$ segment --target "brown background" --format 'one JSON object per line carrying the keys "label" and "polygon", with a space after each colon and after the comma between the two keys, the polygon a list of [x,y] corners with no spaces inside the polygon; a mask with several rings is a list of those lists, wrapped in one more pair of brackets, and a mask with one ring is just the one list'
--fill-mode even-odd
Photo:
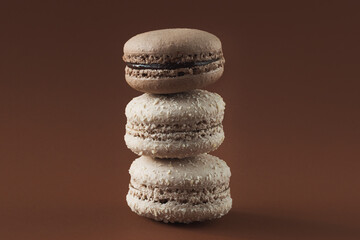
{"label": "brown background", "polygon": [[[360,121],[359,72],[360,60],[359,3],[340,1],[312,1],[308,4],[270,1],[232,4],[224,1],[180,1],[136,1],[132,3],[91,1],[23,1],[2,1],[0,10],[0,239],[195,239],[359,239],[360,217]],[[224,218],[210,222],[187,225],[167,225],[139,217],[131,212],[124,201],[129,181],[128,168],[136,156],[127,149],[123,140],[125,120],[124,108],[133,97],[140,94],[126,85],[124,78],[124,64],[121,59],[123,45],[127,39],[140,32],[168,27],[191,27],[210,31],[222,39],[226,62],[225,73],[220,81],[208,89],[224,96],[227,106],[224,124],[226,136],[225,142],[214,154],[225,160],[232,169],[231,187],[234,203],[232,211]]]}

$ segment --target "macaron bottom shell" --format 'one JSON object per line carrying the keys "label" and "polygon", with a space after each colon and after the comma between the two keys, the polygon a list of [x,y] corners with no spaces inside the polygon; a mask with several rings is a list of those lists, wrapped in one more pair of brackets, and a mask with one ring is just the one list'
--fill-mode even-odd
{"label": "macaron bottom shell", "polygon": [[197,74],[196,75],[188,74],[183,75],[185,71],[176,69],[170,71],[175,73],[171,74],[163,74],[164,70],[145,70],[137,71],[140,73],[135,75],[127,74],[125,76],[127,83],[133,88],[138,91],[143,92],[159,94],[167,94],[187,91],[198,88],[200,89],[215,82],[222,76],[224,69],[222,66],[214,70]]}
{"label": "macaron bottom shell", "polygon": [[127,202],[132,211],[139,215],[159,221],[174,223],[176,222],[181,223],[190,223],[192,222],[209,220],[219,218],[223,216],[229,212],[232,206],[232,200],[230,195],[223,199],[218,199],[212,202],[210,202],[194,205],[191,203],[181,203],[174,201],[169,201],[165,203],[156,202],[149,200],[143,200],[136,197],[128,193],[126,197]]}
{"label": "macaron bottom shell", "polygon": [[143,155],[160,158],[183,158],[193,156],[204,153],[207,153],[215,150],[221,145],[225,138],[224,133],[222,127],[216,131],[209,134],[205,134],[205,137],[202,137],[200,132],[194,132],[194,137],[188,140],[185,139],[181,140],[173,140],[171,139],[163,141],[158,141],[151,138],[142,138],[127,134],[124,137],[127,147],[135,153],[139,155]]}

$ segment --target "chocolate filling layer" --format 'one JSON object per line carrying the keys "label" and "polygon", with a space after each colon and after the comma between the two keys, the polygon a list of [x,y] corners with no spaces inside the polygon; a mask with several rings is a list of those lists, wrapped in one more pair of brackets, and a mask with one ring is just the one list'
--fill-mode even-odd
{"label": "chocolate filling layer", "polygon": [[157,64],[159,63],[147,64],[141,64],[126,62],[126,65],[131,68],[136,69],[154,69],[152,70],[161,69],[174,69],[187,68],[191,68],[197,66],[203,66],[217,61],[220,59],[213,59],[213,60],[197,62],[188,62],[180,63],[182,62],[175,63]]}

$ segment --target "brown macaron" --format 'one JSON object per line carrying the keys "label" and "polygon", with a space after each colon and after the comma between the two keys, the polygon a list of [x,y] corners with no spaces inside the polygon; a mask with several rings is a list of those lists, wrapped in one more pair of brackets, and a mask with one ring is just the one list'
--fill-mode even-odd
{"label": "brown macaron", "polygon": [[220,40],[212,34],[201,30],[181,28],[166,29],[147,32],[134,36],[125,43],[123,60],[126,62],[125,75],[127,83],[133,88],[142,92],[164,94],[181,92],[204,87],[218,80],[223,73],[225,60],[224,59]]}

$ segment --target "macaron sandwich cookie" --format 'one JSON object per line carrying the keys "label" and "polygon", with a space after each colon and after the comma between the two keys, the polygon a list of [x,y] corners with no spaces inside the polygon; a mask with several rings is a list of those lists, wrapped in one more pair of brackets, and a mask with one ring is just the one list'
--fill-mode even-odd
{"label": "macaron sandwich cookie", "polygon": [[214,35],[204,31],[192,29],[166,29],[143,33],[135,36],[125,43],[123,60],[126,62],[125,75],[126,80],[130,86],[137,90],[142,92],[164,94],[187,91],[193,89],[202,88],[218,80],[223,73],[225,60],[224,59],[220,40]]}
{"label": "macaron sandwich cookie", "polygon": [[220,41],[216,36],[201,30],[176,28],[159,30],[144,33],[134,36],[125,43],[123,59],[126,63],[125,76],[127,83],[133,88],[144,93],[130,101],[126,107],[125,112],[127,119],[125,139],[127,147],[139,156],[130,166],[130,184],[126,200],[131,210],[141,216],[147,217],[158,221],[188,223],[219,218],[228,213],[232,206],[229,183],[231,174],[230,169],[224,161],[208,153],[218,148],[224,140],[224,133],[222,123],[224,116],[225,104],[220,95],[200,89],[220,79],[223,72],[225,61],[223,55]]}
{"label": "macaron sandwich cookie", "polygon": [[131,209],[139,215],[166,222],[182,222],[187,223],[195,221],[201,221],[220,217],[228,212],[231,207],[232,201],[230,194],[229,182],[230,178],[230,170],[224,161],[214,156],[207,154],[202,154],[195,156],[182,159],[168,159],[152,158],[148,156],[142,156],[134,161],[130,168],[131,179],[127,201]]}
{"label": "macaron sandwich cookie", "polygon": [[164,95],[158,95],[146,93],[133,99],[127,106],[125,111],[127,118],[125,141],[129,149],[139,155],[144,155],[161,158],[183,158],[209,152],[214,150],[220,146],[224,139],[224,135],[222,123],[224,116],[225,103],[218,94],[199,89],[187,92]]}

